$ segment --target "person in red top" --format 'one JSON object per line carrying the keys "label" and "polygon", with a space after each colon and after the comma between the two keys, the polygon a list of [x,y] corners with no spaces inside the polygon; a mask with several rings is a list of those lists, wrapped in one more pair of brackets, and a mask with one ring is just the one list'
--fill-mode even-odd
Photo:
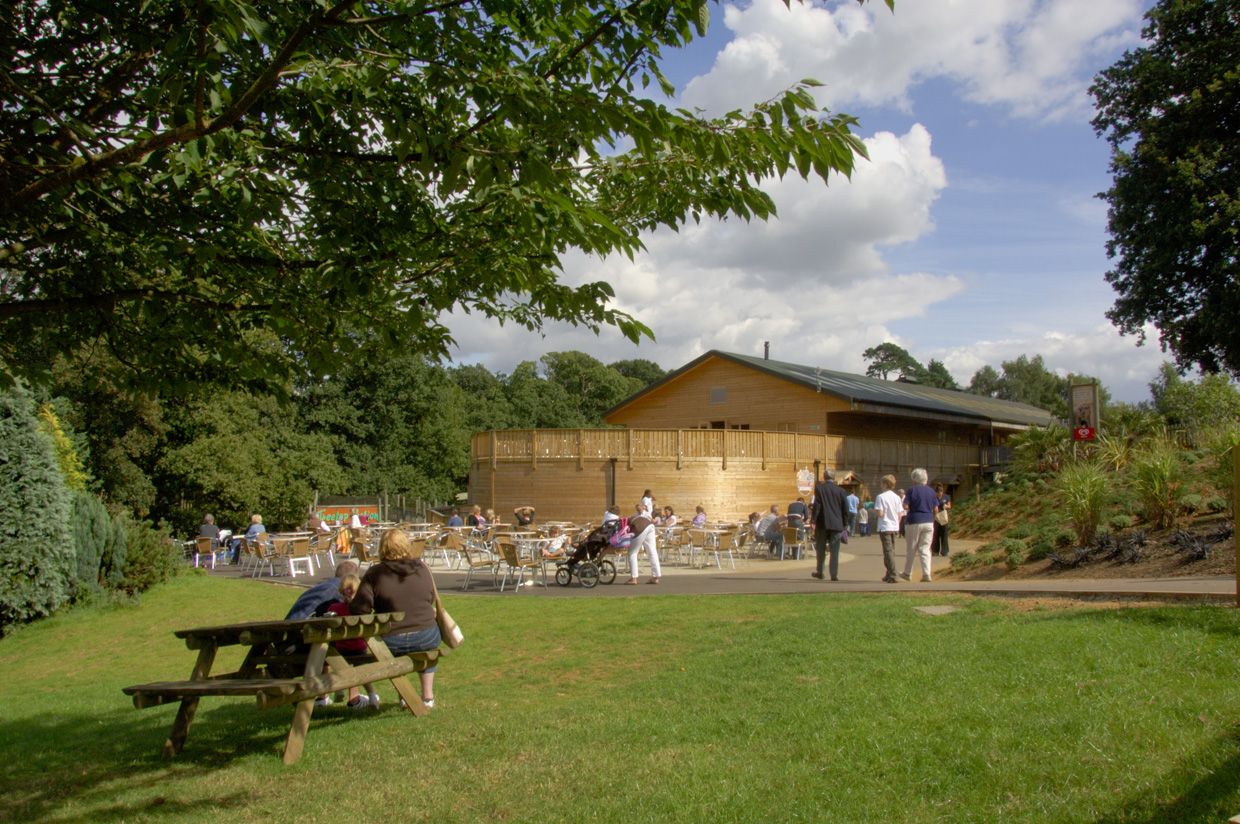
{"label": "person in red top", "polygon": [[[339,589],[342,600],[329,605],[325,613],[331,615],[346,616],[350,615],[349,602],[357,592],[361,579],[356,575],[346,575],[340,582]],[[380,701],[371,684],[365,684],[367,697],[361,697],[359,689],[355,687],[349,688],[347,706],[351,709],[361,709],[369,707],[377,710],[380,706]],[[345,656],[365,654],[367,650],[366,640],[361,638],[334,641],[335,649]]]}

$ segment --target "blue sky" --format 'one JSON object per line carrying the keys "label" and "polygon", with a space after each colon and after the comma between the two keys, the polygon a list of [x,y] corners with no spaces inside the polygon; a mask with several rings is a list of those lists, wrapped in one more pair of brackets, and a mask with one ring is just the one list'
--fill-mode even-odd
{"label": "blue sky", "polygon": [[1104,316],[1114,297],[1105,279],[1105,204],[1093,196],[1109,186],[1108,149],[1088,124],[1094,114],[1086,90],[1093,76],[1139,42],[1146,0],[897,0],[894,16],[883,3],[817,0],[785,7],[781,0],[714,4],[708,36],[664,62],[682,103],[717,113],[770,97],[800,78],[813,77],[827,84],[816,91],[820,105],[857,116],[872,159],[848,179],[806,183],[796,177],[767,184],[781,217],[770,224],[717,223],[647,237],[648,253],[635,261],[570,256],[565,263],[569,282],[605,279],[617,288],[617,305],[650,325],[658,340],[634,346],[609,329],[600,335],[553,325],[541,336],[468,318],[456,319],[457,359],[502,372],[548,351],[581,349],[605,361],[642,357],[675,369],[710,348],[757,354],[769,339],[774,358],[846,371],[864,372],[863,349],[893,340],[924,362],[938,357],[963,384],[984,364],[1040,353],[1053,370],[1097,375],[1119,400],[1140,401],[1163,358],[1154,335],[1144,348],[1118,334]]}

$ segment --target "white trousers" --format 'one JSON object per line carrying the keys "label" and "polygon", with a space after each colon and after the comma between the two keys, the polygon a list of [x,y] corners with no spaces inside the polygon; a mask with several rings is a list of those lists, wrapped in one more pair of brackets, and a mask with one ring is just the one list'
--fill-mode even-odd
{"label": "white trousers", "polygon": [[906,524],[905,531],[907,554],[904,572],[905,577],[911,576],[915,557],[919,557],[923,579],[931,579],[931,560],[930,551],[933,535],[933,522],[920,524]]}
{"label": "white trousers", "polygon": [[628,558],[630,575],[634,578],[638,578],[638,555],[644,544],[649,560],[651,577],[656,578],[661,577],[661,568],[657,548],[657,528],[652,524],[633,539],[628,552]]}

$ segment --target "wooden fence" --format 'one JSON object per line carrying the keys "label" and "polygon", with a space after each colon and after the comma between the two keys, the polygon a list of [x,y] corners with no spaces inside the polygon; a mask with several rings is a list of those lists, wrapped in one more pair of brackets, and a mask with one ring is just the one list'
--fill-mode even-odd
{"label": "wooden fence", "polygon": [[774,503],[785,504],[797,496],[796,471],[823,467],[856,473],[863,493],[878,494],[881,474],[893,473],[907,486],[910,469],[924,467],[932,477],[955,476],[970,486],[981,471],[982,450],[970,445],[743,430],[539,429],[482,432],[472,436],[469,499],[504,516],[518,505],[530,505],[552,517],[574,520],[596,520],[612,500],[628,511],[646,488],[655,489],[658,503],[670,503],[691,515],[693,506],[704,505],[712,517],[735,518]]}

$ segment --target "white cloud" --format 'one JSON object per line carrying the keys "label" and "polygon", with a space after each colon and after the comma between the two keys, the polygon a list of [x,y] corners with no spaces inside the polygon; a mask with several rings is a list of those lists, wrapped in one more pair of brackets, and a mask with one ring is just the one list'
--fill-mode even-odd
{"label": "white cloud", "polygon": [[1091,327],[1069,331],[1048,331],[1038,335],[972,343],[967,346],[913,353],[927,361],[932,357],[942,360],[959,383],[966,386],[976,371],[987,364],[1001,371],[1001,362],[1025,355],[1031,357],[1041,355],[1049,369],[1065,377],[1069,373],[1088,374],[1099,379],[1116,400],[1135,402],[1149,399],[1148,384],[1155,376],[1162,362],[1170,358],[1159,347],[1160,334],[1152,326],[1146,327],[1147,343],[1138,348],[1136,336],[1121,336],[1116,328],[1109,324],[1099,324]]}
{"label": "white cloud", "polygon": [[860,7],[850,0],[785,5],[779,0],[755,0],[747,6],[728,5],[723,24],[734,33],[733,41],[719,53],[710,72],[688,83],[684,102],[716,112],[768,98],[804,77],[815,77],[828,85],[816,91],[819,102],[830,109],[859,105],[913,108],[911,89],[928,79],[943,78],[957,85],[966,99],[979,104],[1001,106],[1019,116],[1050,119],[1085,115],[1091,110],[1086,91],[1100,55],[1110,57],[1139,41],[1143,0],[949,0],[898,3],[894,14],[877,0]]}
{"label": "white cloud", "polygon": [[845,370],[864,369],[859,352],[889,337],[887,323],[924,314],[931,302],[950,299],[965,288],[959,277],[915,273],[890,274],[879,250],[885,246],[911,242],[933,230],[930,207],[947,183],[942,164],[931,152],[931,135],[918,124],[902,136],[882,132],[866,141],[871,160],[858,166],[851,181],[840,178],[825,187],[820,180],[804,181],[794,175],[765,185],[778,206],[780,218],[771,222],[713,221],[675,231],[661,231],[646,238],[648,252],[631,261],[621,255],[602,260],[575,253],[565,259],[566,282],[577,284],[604,279],[616,289],[614,306],[639,318],[654,330],[659,345],[631,349],[611,330],[600,337],[559,324],[545,338],[500,329],[478,318],[457,318],[451,323],[463,361],[480,361],[494,370],[507,371],[522,359],[535,359],[547,351],[580,348],[606,361],[634,357],[647,357],[669,367],[678,366],[709,349],[755,352],[769,339],[787,360],[810,358],[817,364]]}

